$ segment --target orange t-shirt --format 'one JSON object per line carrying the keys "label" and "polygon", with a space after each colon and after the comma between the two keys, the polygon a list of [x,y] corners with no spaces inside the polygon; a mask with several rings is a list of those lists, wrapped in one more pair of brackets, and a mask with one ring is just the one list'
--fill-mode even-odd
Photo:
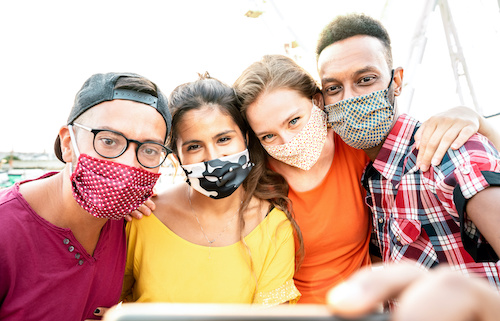
{"label": "orange t-shirt", "polygon": [[305,250],[304,258],[301,266],[294,276],[296,286],[302,295],[298,303],[325,303],[327,291],[337,284],[345,279],[362,266],[370,264],[369,245],[371,226],[368,209],[364,202],[366,193],[360,182],[362,173],[368,161],[368,157],[363,151],[352,148],[343,142],[338,135],[334,134],[335,151],[331,168],[321,184],[313,189],[305,192],[296,192],[290,186],[289,197],[292,201],[295,218],[303,234]]}

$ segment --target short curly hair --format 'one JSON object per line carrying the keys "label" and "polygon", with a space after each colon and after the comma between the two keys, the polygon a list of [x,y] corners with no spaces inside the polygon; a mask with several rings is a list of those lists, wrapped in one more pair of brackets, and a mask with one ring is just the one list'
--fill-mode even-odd
{"label": "short curly hair", "polygon": [[382,22],[364,14],[354,13],[345,15],[338,16],[325,27],[322,31],[319,38],[316,49],[316,56],[318,60],[321,53],[325,48],[334,43],[358,35],[367,35],[377,38],[382,44],[385,49],[386,62],[391,70],[393,62],[392,56],[391,41],[388,33],[381,23]]}

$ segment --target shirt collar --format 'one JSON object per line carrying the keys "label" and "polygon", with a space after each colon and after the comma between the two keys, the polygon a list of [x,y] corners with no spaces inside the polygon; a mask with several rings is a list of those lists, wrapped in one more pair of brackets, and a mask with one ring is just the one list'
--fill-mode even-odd
{"label": "shirt collar", "polygon": [[420,124],[417,120],[405,114],[401,114],[386,138],[382,147],[373,163],[373,167],[387,179],[392,181],[393,185],[398,185],[401,179],[402,175],[410,171],[416,171],[416,158],[418,150],[415,147],[414,135]]}

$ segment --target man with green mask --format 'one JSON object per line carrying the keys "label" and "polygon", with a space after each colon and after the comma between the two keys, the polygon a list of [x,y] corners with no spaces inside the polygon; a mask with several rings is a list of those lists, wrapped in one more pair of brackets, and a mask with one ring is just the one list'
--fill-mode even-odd
{"label": "man with green mask", "polygon": [[456,150],[449,149],[440,164],[433,166],[427,171],[421,171],[417,165],[417,150],[414,136],[421,124],[408,115],[398,113],[396,98],[401,93],[403,81],[403,69],[399,67],[393,69],[390,39],[386,29],[377,21],[360,13],[338,17],[323,29],[317,48],[318,66],[329,124],[352,147],[364,150],[371,160],[363,175],[363,183],[367,191],[367,204],[372,210],[375,239],[384,262],[414,261],[421,267],[432,268],[442,263],[447,264],[467,275],[478,274],[500,289],[500,264],[497,259],[500,252],[500,234],[498,227],[500,220],[500,187],[500,156],[492,144],[483,136],[476,134],[462,147]]}

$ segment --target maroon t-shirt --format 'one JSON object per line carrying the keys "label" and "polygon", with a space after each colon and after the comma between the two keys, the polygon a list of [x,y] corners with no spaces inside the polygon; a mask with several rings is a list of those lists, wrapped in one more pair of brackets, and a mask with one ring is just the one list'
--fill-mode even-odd
{"label": "maroon t-shirt", "polygon": [[[89,255],[76,239],[70,229],[57,227],[39,216],[28,204],[19,191],[19,183],[7,189],[0,190],[0,320],[70,320],[99,319],[92,314],[97,307],[109,307],[119,302],[126,259],[126,239],[123,220],[116,221],[110,220],[104,225],[93,256]],[[45,178],[53,173],[38,178]]]}

